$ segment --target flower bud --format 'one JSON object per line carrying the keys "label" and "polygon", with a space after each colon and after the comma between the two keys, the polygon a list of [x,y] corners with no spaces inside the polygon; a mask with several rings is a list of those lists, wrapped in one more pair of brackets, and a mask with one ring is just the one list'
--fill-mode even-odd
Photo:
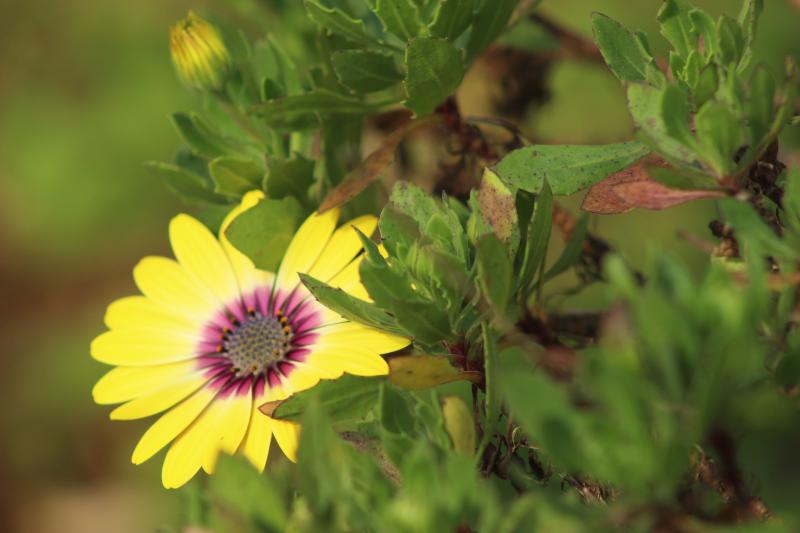
{"label": "flower bud", "polygon": [[170,31],[170,47],[172,59],[181,80],[189,87],[197,90],[217,92],[222,89],[232,70],[232,61],[218,30],[207,21],[190,11],[185,19],[173,26]]}

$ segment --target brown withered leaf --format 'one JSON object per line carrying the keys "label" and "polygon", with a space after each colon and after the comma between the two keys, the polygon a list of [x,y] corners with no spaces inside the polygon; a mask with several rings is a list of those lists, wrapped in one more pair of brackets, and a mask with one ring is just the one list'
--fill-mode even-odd
{"label": "brown withered leaf", "polygon": [[380,147],[375,150],[356,168],[347,175],[343,181],[328,194],[319,207],[318,212],[322,213],[345,203],[361,192],[381,175],[381,174],[395,159],[397,147],[410,132],[421,127],[436,123],[442,119],[437,115],[431,115],[410,122],[389,134]]}
{"label": "brown withered leaf", "polygon": [[657,168],[667,168],[667,163],[659,157],[651,154],[641,159],[629,167],[611,175],[590,188],[581,206],[583,210],[597,214],[620,214],[636,208],[659,210],[676,206],[693,200],[724,197],[725,193],[720,190],[699,189],[695,190],[671,188],[652,179],[650,169]]}

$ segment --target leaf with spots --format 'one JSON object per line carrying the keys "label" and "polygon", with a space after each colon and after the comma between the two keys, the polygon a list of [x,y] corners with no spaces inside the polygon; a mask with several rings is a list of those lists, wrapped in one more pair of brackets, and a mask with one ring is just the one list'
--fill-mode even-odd
{"label": "leaf with spots", "polygon": [[405,105],[417,115],[425,115],[430,113],[457,89],[464,75],[463,57],[461,51],[445,39],[429,38],[417,38],[410,41],[405,51],[406,78],[404,84],[407,97]]}

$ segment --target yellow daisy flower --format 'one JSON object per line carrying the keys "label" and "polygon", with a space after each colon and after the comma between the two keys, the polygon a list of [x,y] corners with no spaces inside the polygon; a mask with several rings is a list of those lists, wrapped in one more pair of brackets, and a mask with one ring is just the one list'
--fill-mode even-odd
{"label": "yellow daisy flower", "polygon": [[306,273],[360,298],[369,299],[358,275],[361,245],[353,226],[370,235],[378,225],[375,216],[358,217],[337,229],[338,210],[311,215],[299,229],[288,248],[276,274],[256,269],[251,260],[234,248],[224,236],[224,230],[238,214],[257,203],[264,195],[252,191],[225,219],[218,239],[198,220],[181,213],[170,222],[169,235],[175,258],[145,257],[134,269],[134,279],[142,294],[117,300],[109,306],[104,320],[109,330],[92,341],[91,355],[100,362],[117,366],[99,380],[92,393],[98,404],[122,404],[111,412],[111,419],[137,419],[164,412],[144,434],[132,454],[133,464],[141,464],[171,443],[163,462],[162,481],[166,488],[180,487],[201,469],[213,474],[219,452],[243,454],[259,471],[264,470],[273,436],[288,459],[295,460],[299,431],[298,424],[268,418],[257,409],[266,402],[284,399],[325,379],[335,379],[345,372],[362,376],[386,375],[389,367],[381,355],[407,346],[410,340],[349,321],[318,303],[300,282],[298,272]]}

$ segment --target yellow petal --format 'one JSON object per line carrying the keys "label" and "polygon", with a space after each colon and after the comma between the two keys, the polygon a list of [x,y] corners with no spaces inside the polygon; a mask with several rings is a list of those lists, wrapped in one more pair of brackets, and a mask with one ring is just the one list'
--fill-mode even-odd
{"label": "yellow petal", "polygon": [[172,384],[193,373],[197,366],[195,360],[189,360],[163,365],[139,367],[116,367],[103,376],[94,387],[92,392],[94,401],[99,404],[109,404],[120,403]]}
{"label": "yellow petal", "polygon": [[344,350],[348,347],[368,347],[371,352],[390,353],[410,345],[410,339],[400,336],[387,333],[374,328],[353,322],[343,323],[325,326],[315,330],[320,336],[314,344],[315,348],[340,347]]}
{"label": "yellow petal", "polygon": [[356,229],[368,236],[374,232],[378,222],[376,217],[369,215],[357,218],[346,223],[335,231],[326,246],[313,266],[307,273],[315,278],[327,282],[349,264],[362,249],[362,245]]}
{"label": "yellow petal", "polygon": [[297,462],[297,452],[299,440],[300,428],[299,424],[292,422],[280,420],[270,419],[272,427],[273,434],[279,446],[288,459],[293,462]]}
{"label": "yellow petal", "polygon": [[217,427],[218,434],[207,434],[207,438],[212,441],[217,441],[217,446],[209,447],[201,467],[210,475],[215,471],[219,452],[224,452],[230,455],[235,453],[245,436],[250,418],[252,403],[252,399],[250,393],[241,395],[234,393],[223,399],[218,398],[212,407],[219,410],[221,421]]}
{"label": "yellow petal", "polygon": [[137,445],[132,456],[132,463],[140,464],[150,458],[165,446],[189,426],[203,411],[216,395],[216,391],[205,387],[161,416],[144,434]]}
{"label": "yellow petal", "polygon": [[109,329],[158,330],[179,331],[189,333],[199,330],[200,325],[185,316],[175,312],[164,306],[158,304],[145,296],[130,296],[116,300],[108,306],[105,317],[105,323]]}
{"label": "yellow petal", "polygon": [[308,359],[306,364],[313,367],[321,372],[346,372],[350,374],[362,376],[376,376],[387,375],[389,371],[388,363],[378,354],[364,349],[358,349],[350,347],[326,347],[322,349],[314,349]]}
{"label": "yellow petal", "polygon": [[227,303],[239,296],[239,288],[231,265],[217,238],[201,223],[188,215],[182,214],[173,218],[169,226],[170,242],[178,262],[197,284],[207,288],[223,303]]}
{"label": "yellow petal", "polygon": [[320,373],[311,368],[298,365],[295,365],[291,372],[283,378],[284,388],[291,394],[309,389],[318,384],[321,378]]}
{"label": "yellow petal", "polygon": [[104,333],[94,339],[90,347],[90,354],[97,360],[108,364],[124,366],[142,366],[163,364],[190,359],[197,355],[197,340],[176,335],[169,332],[151,331],[113,330]]}
{"label": "yellow petal", "polygon": [[138,263],[133,272],[135,281],[142,293],[158,305],[186,317],[200,325],[204,324],[220,307],[219,302],[207,288],[198,286],[189,276],[185,270],[175,261],[164,257],[150,256],[143,259]]}
{"label": "yellow petal", "polygon": [[110,415],[111,420],[127,420],[143,418],[159,413],[173,406],[197,390],[208,382],[208,378],[198,373],[147,394],[138,397],[127,402],[113,410]]}
{"label": "yellow petal", "polygon": [[339,213],[339,209],[332,209],[322,214],[315,213],[308,217],[298,230],[289,245],[279,268],[277,285],[285,290],[290,291],[299,283],[298,272],[307,272],[314,264],[329,241],[337,223]]}
{"label": "yellow petal", "polygon": [[257,409],[267,401],[263,394],[253,400],[250,420],[246,434],[240,448],[241,452],[259,472],[263,472],[268,458],[270,445],[272,438],[272,421]]}

